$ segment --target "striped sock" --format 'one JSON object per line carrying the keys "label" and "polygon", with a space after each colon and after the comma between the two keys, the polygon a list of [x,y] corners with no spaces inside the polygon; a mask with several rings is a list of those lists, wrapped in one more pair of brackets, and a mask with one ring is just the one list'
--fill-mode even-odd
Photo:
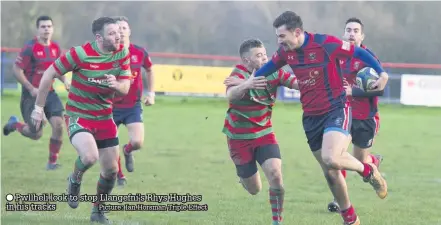
{"label": "striped sock", "polygon": [[[97,183],[97,193],[98,199],[100,199],[100,195],[103,194],[110,194],[115,185],[116,179],[116,174],[110,178],[106,178],[101,174],[100,173],[100,177]],[[99,200],[95,202],[94,203],[95,208],[97,206],[101,203],[104,203]]]}
{"label": "striped sock", "polygon": [[272,212],[272,225],[280,225],[282,221],[282,217],[281,215],[283,211],[284,191],[283,189],[270,188],[269,191],[269,195]]}
{"label": "striped sock", "polygon": [[72,173],[71,181],[77,183],[81,183],[83,174],[94,164],[90,165],[84,165],[79,156],[75,162],[75,165],[73,175]]}

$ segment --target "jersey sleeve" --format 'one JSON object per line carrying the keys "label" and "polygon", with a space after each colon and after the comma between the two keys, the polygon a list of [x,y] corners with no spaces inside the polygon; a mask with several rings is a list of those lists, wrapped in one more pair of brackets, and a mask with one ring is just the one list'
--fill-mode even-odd
{"label": "jersey sleeve", "polygon": [[280,85],[292,89],[294,88],[294,85],[297,79],[294,75],[282,69],[281,68],[278,72]]}
{"label": "jersey sleeve", "polygon": [[56,71],[59,75],[63,75],[78,68],[78,67],[80,63],[80,59],[77,53],[79,47],[73,47],[68,51],[56,60],[53,64],[53,66]]}
{"label": "jersey sleeve", "polygon": [[150,57],[146,49],[144,47],[143,50],[144,57],[143,62],[143,66],[146,71],[150,71],[152,66],[153,65]]}
{"label": "jersey sleeve", "polygon": [[349,42],[348,41],[344,41],[333,36],[328,35],[324,43],[323,42],[323,46],[331,58],[331,59],[342,58],[352,58],[354,54],[355,48],[355,46]]}
{"label": "jersey sleeve", "polygon": [[130,66],[130,54],[128,48],[123,48],[123,61],[121,65],[121,69],[120,73],[117,78],[117,79],[121,80],[122,79],[131,79],[132,77]]}
{"label": "jersey sleeve", "polygon": [[286,65],[287,63],[285,57],[286,53],[282,47],[280,47],[273,55],[271,61],[273,62],[277,69],[279,69]]}
{"label": "jersey sleeve", "polygon": [[32,45],[25,45],[21,50],[15,61],[15,65],[21,69],[24,70],[30,65],[33,54],[32,49]]}

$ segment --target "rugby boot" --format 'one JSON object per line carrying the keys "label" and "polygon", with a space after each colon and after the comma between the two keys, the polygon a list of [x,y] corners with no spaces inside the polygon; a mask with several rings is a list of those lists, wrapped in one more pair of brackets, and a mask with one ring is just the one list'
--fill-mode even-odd
{"label": "rugby boot", "polygon": [[79,197],[81,185],[81,183],[77,183],[73,181],[72,177],[72,173],[68,178],[68,187],[67,191],[68,199],[68,205],[72,208],[74,209],[78,207],[79,203]]}
{"label": "rugby boot", "polygon": [[8,135],[16,130],[14,124],[20,121],[19,120],[16,116],[11,116],[6,124],[4,125],[3,129],[3,133],[5,136],[9,136]]}
{"label": "rugby boot", "polygon": [[360,225],[360,223],[361,225],[360,220],[358,216],[356,216],[356,220],[355,221],[347,222],[346,221],[342,224],[345,225]]}
{"label": "rugby boot", "polygon": [[107,211],[102,210],[101,211],[99,206],[93,206],[92,211],[90,218],[90,222],[94,223],[105,224],[111,224],[111,223],[107,217],[106,217],[105,213],[107,213]]}
{"label": "rugby boot", "polygon": [[55,170],[61,167],[61,165],[56,163],[48,163],[46,167],[46,170]]}
{"label": "rugby boot", "polygon": [[338,204],[334,199],[333,201],[328,204],[328,210],[329,212],[338,213],[340,212],[340,208]]}
{"label": "rugby boot", "polygon": [[134,170],[134,158],[132,152],[128,153],[124,150],[126,147],[126,145],[124,145],[123,150],[124,155],[125,159],[125,165],[128,172],[133,172]]}
{"label": "rugby boot", "polygon": [[127,181],[125,177],[118,177],[117,180],[117,186],[124,187],[127,183]]}
{"label": "rugby boot", "polygon": [[369,175],[363,178],[363,181],[371,184],[372,188],[373,187],[377,194],[380,199],[385,199],[388,193],[387,187],[387,183],[378,170],[378,168],[373,164],[369,163],[368,165],[370,166],[371,170],[371,171]]}

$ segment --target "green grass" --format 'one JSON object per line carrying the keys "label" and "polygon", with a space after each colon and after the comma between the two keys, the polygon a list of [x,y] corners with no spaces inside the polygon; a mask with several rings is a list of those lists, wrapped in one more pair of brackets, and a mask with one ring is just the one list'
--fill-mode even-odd
{"label": "green grass", "polygon": [[[263,191],[256,196],[250,196],[242,188],[235,173],[235,168],[229,157],[225,137],[221,132],[226,106],[225,100],[162,97],[157,99],[157,105],[144,110],[146,135],[143,150],[135,153],[136,161],[135,173],[126,173],[129,183],[124,189],[116,188],[112,194],[143,193],[165,194],[174,192],[181,193],[199,194],[203,196],[201,204],[208,204],[209,210],[204,212],[113,212],[108,214],[110,219],[119,224],[221,225],[269,225],[271,216],[268,200],[268,184],[264,181]],[[348,175],[348,183],[351,199],[364,225],[424,225],[441,224],[441,131],[441,109],[394,106],[381,106],[381,128],[373,150],[386,158],[381,168],[389,184],[389,197],[381,201],[370,186],[362,182],[359,176],[352,173]],[[49,128],[45,128],[45,134],[40,140],[34,141],[21,137],[17,132],[2,138],[1,177],[2,224],[58,224],[89,224],[90,203],[81,203],[78,209],[70,209],[65,202],[57,203],[57,210],[53,212],[5,212],[5,195],[9,193],[64,193],[66,188],[66,177],[71,172],[76,155],[66,136],[59,160],[63,167],[56,171],[44,171],[48,153]],[[327,213],[326,205],[332,198],[319,168],[308,148],[301,124],[301,108],[297,105],[279,103],[275,106],[274,125],[281,148],[283,160],[283,170],[286,193],[284,218],[287,225],[341,224],[340,215]],[[20,115],[19,98],[15,96],[3,96],[1,118],[4,123],[11,114]],[[82,194],[94,194],[100,167],[96,165],[84,175]],[[120,139],[122,143],[127,143],[127,131],[121,126]]]}

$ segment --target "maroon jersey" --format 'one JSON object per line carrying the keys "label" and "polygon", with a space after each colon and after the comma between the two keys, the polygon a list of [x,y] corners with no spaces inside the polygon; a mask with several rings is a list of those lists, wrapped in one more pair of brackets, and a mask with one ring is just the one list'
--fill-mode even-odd
{"label": "maroon jersey", "polygon": [[[362,120],[373,118],[377,114],[378,110],[378,96],[372,97],[357,97],[347,96],[348,104],[350,104],[352,108],[352,115],[353,119]],[[356,86],[356,81],[357,73],[362,69],[367,66],[366,64],[359,59],[354,58],[342,59],[341,58],[340,62],[344,77],[351,86]],[[363,45],[360,46],[367,51],[376,58],[378,59],[373,52],[372,52]]]}
{"label": "maroon jersey", "polygon": [[[37,36],[35,38],[27,42],[21,50],[19,54],[16,59],[15,64],[24,71],[24,73],[27,79],[34,87],[38,88],[43,74],[46,69],[61,55],[61,50],[57,42],[51,41],[50,45],[44,45],[38,42]],[[23,91],[27,91],[24,88]],[[53,87],[50,88],[53,90]]]}
{"label": "maroon jersey", "polygon": [[138,102],[140,102],[142,95],[143,91],[143,87],[142,74],[141,67],[148,71],[152,67],[152,63],[148,53],[147,53],[146,49],[136,45],[130,44],[129,48],[130,58],[130,65],[132,73],[132,79],[130,89],[127,95],[120,97],[115,98],[114,103],[114,108],[131,108]]}
{"label": "maroon jersey", "polygon": [[285,51],[282,47],[273,55],[272,60],[278,69],[287,64],[291,67],[298,81],[300,92],[300,99],[302,106],[305,115],[321,115],[339,107],[345,107],[346,100],[346,96],[343,84],[343,76],[340,68],[338,59],[343,58],[352,58],[354,53],[355,47],[348,42],[339,39],[333,36],[305,32],[305,43],[301,48],[291,51]]}

